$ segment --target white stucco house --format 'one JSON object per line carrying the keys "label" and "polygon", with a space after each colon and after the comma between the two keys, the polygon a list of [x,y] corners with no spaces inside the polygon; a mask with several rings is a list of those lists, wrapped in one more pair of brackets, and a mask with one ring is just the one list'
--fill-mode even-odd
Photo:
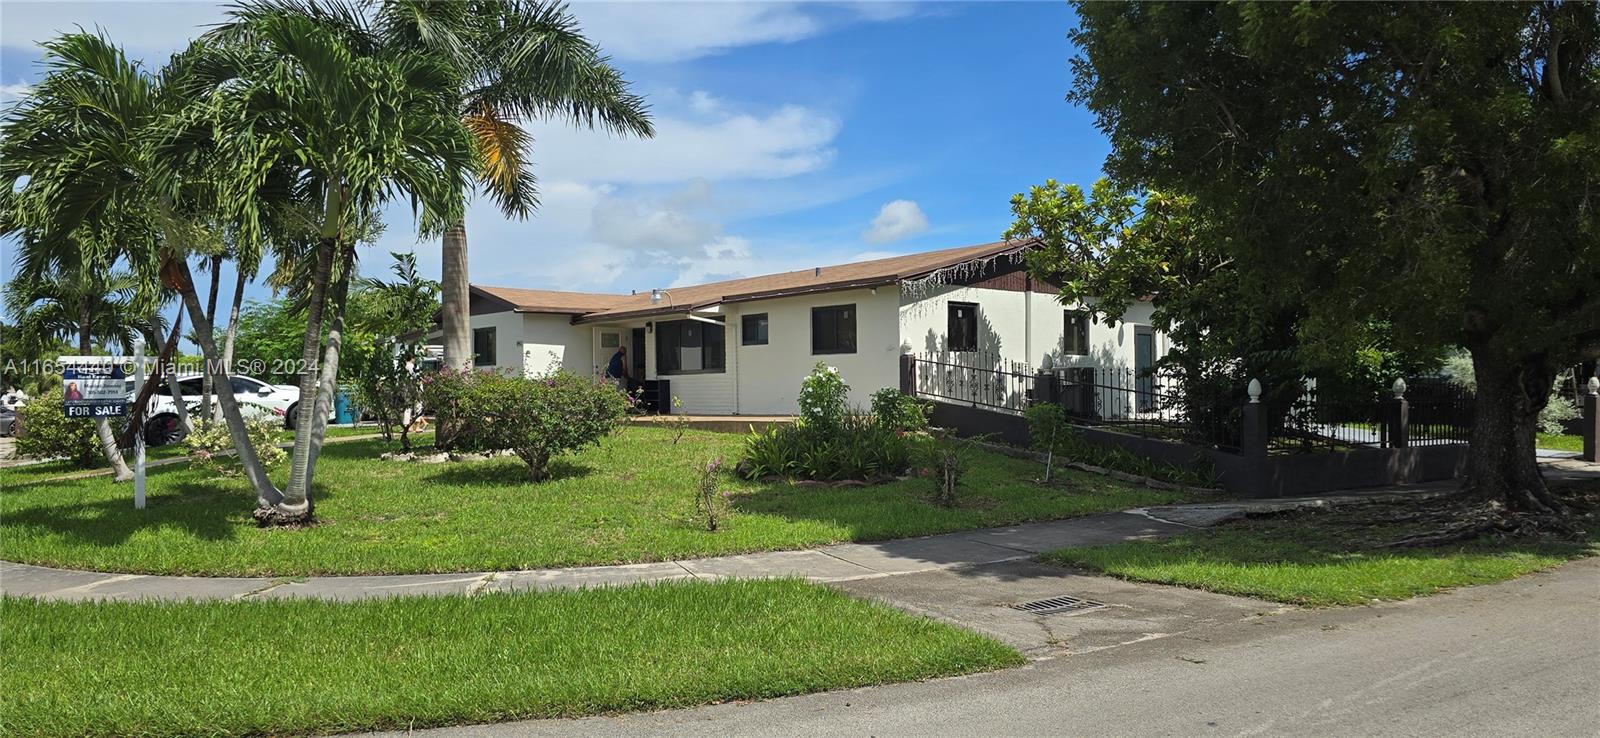
{"label": "white stucco house", "polygon": [[1118,322],[1100,323],[1058,300],[1058,289],[1028,277],[1021,260],[1029,242],[998,242],[776,274],[622,295],[555,291],[472,285],[470,307],[476,366],[537,375],[556,365],[582,373],[601,373],[619,347],[626,346],[633,377],[658,386],[662,379],[687,413],[709,415],[793,415],[800,381],[819,360],[837,368],[852,388],[851,401],[865,407],[872,391],[899,386],[900,356],[911,353],[962,366],[981,366],[1027,373],[1039,368],[1088,367],[1138,370],[1149,366],[1168,349],[1165,337],[1150,327],[1150,303],[1136,303]]}

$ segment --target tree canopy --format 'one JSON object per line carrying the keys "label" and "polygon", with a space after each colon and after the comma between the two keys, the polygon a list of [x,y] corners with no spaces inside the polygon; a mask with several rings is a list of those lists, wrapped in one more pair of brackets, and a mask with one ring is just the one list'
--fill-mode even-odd
{"label": "tree canopy", "polygon": [[1397,348],[1426,351],[1457,344],[1472,352],[1480,391],[1470,470],[1473,487],[1503,495],[1513,507],[1542,510],[1553,508],[1533,459],[1533,424],[1559,367],[1600,355],[1600,224],[1600,17],[1591,3],[1407,4],[1241,3],[1219,4],[1077,4],[1075,83],[1068,98],[1092,111],[1113,145],[1106,171],[1125,188],[1182,195],[1206,232],[1207,247],[1231,262],[1234,312],[1264,330],[1283,312],[1297,313],[1292,339],[1307,352],[1346,357],[1370,342],[1375,324]]}

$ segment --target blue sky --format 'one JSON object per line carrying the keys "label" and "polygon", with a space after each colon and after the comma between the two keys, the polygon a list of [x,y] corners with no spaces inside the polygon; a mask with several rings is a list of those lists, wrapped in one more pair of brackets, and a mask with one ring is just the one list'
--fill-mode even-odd
{"label": "blue sky", "polygon": [[[1009,195],[1048,178],[1088,184],[1098,177],[1108,146],[1085,111],[1068,104],[1071,10],[1063,3],[699,3],[575,3],[586,32],[602,46],[651,104],[660,135],[648,141],[621,140],[552,123],[534,123],[533,160],[542,182],[543,206],[529,221],[506,220],[484,199],[474,201],[468,216],[471,278],[476,283],[538,288],[625,292],[995,240],[1009,222]],[[57,29],[100,26],[135,55],[156,66],[221,11],[215,3],[6,2],[0,6],[0,92],[10,102],[37,76],[38,41]],[[380,242],[362,251],[364,273],[385,272],[390,251],[415,251],[427,273],[438,275],[438,242],[417,242],[408,210],[395,207]],[[9,274],[11,244],[0,244],[4,269]]]}

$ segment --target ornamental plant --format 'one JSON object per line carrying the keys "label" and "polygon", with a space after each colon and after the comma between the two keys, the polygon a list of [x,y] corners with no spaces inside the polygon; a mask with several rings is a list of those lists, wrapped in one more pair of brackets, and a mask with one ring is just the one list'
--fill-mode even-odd
{"label": "ornamental plant", "polygon": [[63,458],[80,467],[89,467],[106,461],[96,436],[94,421],[81,418],[65,418],[62,399],[57,386],[56,391],[33,400],[18,410],[16,437],[16,453],[20,456],[37,459]]}
{"label": "ornamental plant", "polygon": [[[455,436],[455,447],[468,451],[510,450],[527,465],[531,481],[538,482],[548,478],[551,458],[598,442],[618,429],[625,420],[629,404],[627,396],[613,385],[594,378],[560,370],[540,378],[513,377],[484,371],[464,380],[449,406],[456,415],[447,420],[463,430]],[[440,418],[441,427],[447,419]]]}
{"label": "ornamental plant", "polygon": [[[202,422],[184,437],[184,443],[193,462],[220,476],[237,476],[242,470],[236,458],[230,453],[234,447],[227,425],[221,422]],[[278,445],[282,428],[281,419],[265,413],[252,413],[244,418],[248,438],[262,465],[269,468],[283,461],[287,456],[285,450]]]}
{"label": "ornamental plant", "polygon": [[800,423],[814,433],[820,435],[827,435],[837,431],[848,412],[847,398],[850,387],[844,382],[837,369],[819,361],[802,383],[798,399],[800,414]]}

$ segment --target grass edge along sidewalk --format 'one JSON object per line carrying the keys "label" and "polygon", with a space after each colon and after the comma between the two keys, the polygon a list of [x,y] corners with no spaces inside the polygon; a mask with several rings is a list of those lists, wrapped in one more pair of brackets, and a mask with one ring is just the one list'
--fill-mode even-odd
{"label": "grass edge along sidewalk", "polygon": [[1129,580],[1174,585],[1307,606],[1341,606],[1425,596],[1456,587],[1493,583],[1552,568],[1571,560],[1600,553],[1600,543],[1547,538],[1491,537],[1432,547],[1389,547],[1384,545],[1418,532],[1419,525],[1391,522],[1422,505],[1451,504],[1446,500],[1380,502],[1340,509],[1308,509],[1248,518],[1166,538],[1062,549],[1045,554],[1041,560],[1059,565],[1082,568]]}
{"label": "grass edge along sidewalk", "polygon": [[226,576],[306,576],[502,571],[665,561],[776,550],[799,550],[845,541],[878,541],[1072,517],[1184,501],[1187,497],[1081,472],[1066,472],[1048,488],[1033,481],[1043,473],[1039,463],[979,452],[953,507],[935,503],[930,479],[912,479],[865,487],[808,486],[738,479],[729,472],[719,480],[727,506],[714,533],[696,516],[696,466],[711,458],[735,458],[743,439],[735,435],[689,431],[676,443],[669,429],[633,427],[554,464],[552,479],[533,485],[515,458],[428,465],[378,460],[386,445],[372,440],[328,445],[319,461],[317,526],[297,531],[263,530],[249,516],[255,500],[246,482],[182,465],[152,471],[146,510],[133,511],[128,486],[103,477],[33,485],[6,485],[0,493],[0,559],[34,565],[105,572]]}
{"label": "grass edge along sidewalk", "polygon": [[0,679],[0,731],[16,736],[79,736],[324,733],[437,726],[660,709],[731,700],[755,699],[977,672],[1025,663],[1018,652],[985,636],[797,580],[662,583],[558,592],[364,600],[359,602],[69,603],[0,599],[6,625],[7,667]]}

